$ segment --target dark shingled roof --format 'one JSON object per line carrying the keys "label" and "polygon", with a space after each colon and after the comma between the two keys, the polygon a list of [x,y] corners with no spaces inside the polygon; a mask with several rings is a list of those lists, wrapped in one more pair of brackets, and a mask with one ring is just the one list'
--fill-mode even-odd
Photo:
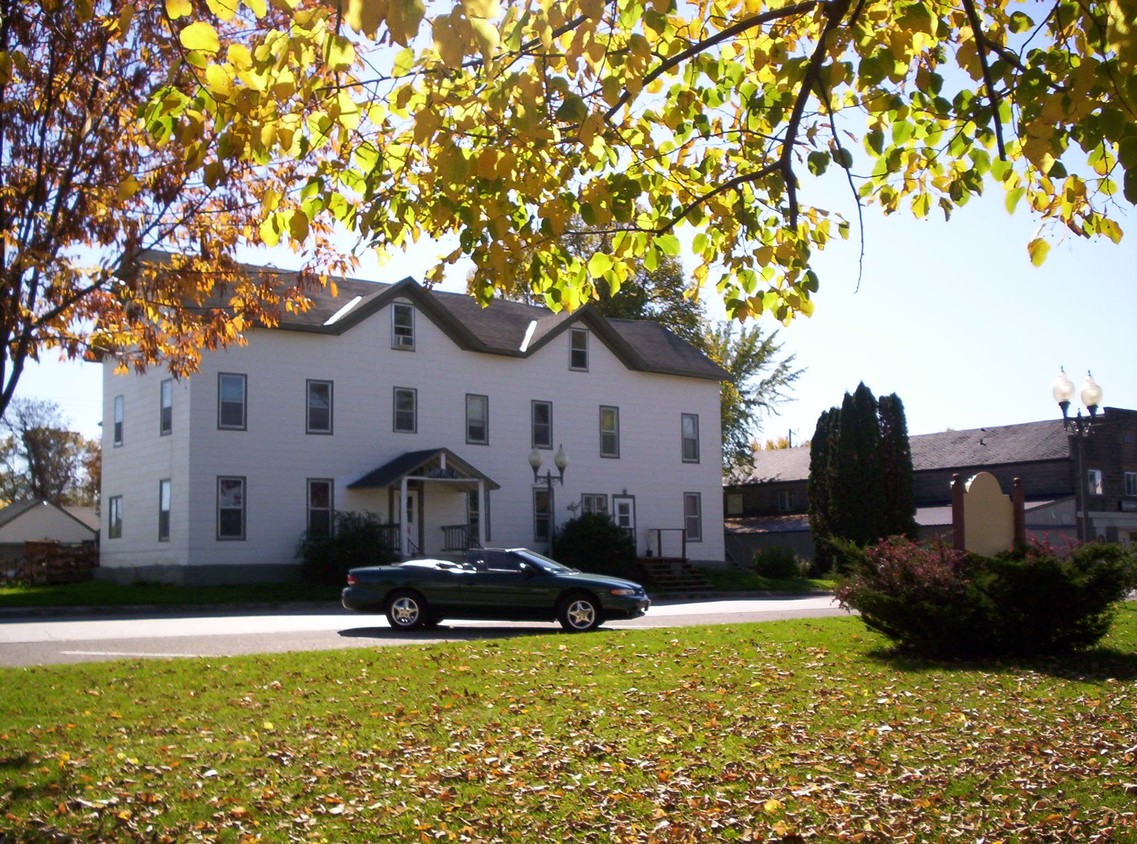
{"label": "dark shingled roof", "polygon": [[[344,333],[396,299],[409,299],[461,348],[477,352],[527,358],[572,325],[588,327],[629,369],[717,381],[730,380],[730,374],[700,351],[654,321],[607,319],[587,305],[573,312],[554,313],[547,308],[498,299],[485,308],[467,294],[428,290],[408,277],[392,285],[351,278],[334,279],[338,294],[334,296],[329,286],[304,290],[313,306],[304,312],[282,312],[278,329],[338,335]],[[279,276],[281,287],[296,283],[299,273],[243,264],[243,269],[250,274]],[[168,263],[171,255],[153,251],[145,258],[152,263]],[[224,307],[227,299],[223,290],[212,295],[209,307]],[[360,300],[333,322],[329,321],[358,296]]]}
{"label": "dark shingled roof", "polygon": [[445,455],[449,473],[440,477],[453,478],[480,479],[492,490],[500,489],[500,485],[446,448],[435,448],[404,453],[370,472],[348,485],[348,489],[373,488],[383,488],[400,481],[404,476],[430,476],[432,468],[440,456]]}
{"label": "dark shingled roof", "polygon": [[[1060,419],[1046,421],[910,436],[914,471],[918,471],[1011,464],[1055,460],[1067,460],[1069,456],[1068,436]],[[791,449],[763,450],[755,453],[754,470],[746,477],[731,482],[745,484],[807,480],[809,471],[809,447],[799,447]]]}

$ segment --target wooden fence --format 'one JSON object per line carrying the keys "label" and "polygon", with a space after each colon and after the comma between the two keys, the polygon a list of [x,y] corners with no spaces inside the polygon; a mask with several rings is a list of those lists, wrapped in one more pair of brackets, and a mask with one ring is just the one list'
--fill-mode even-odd
{"label": "wooden fence", "polygon": [[41,541],[25,543],[24,559],[16,568],[16,579],[35,585],[50,585],[91,580],[99,560],[98,547],[95,542],[68,544]]}

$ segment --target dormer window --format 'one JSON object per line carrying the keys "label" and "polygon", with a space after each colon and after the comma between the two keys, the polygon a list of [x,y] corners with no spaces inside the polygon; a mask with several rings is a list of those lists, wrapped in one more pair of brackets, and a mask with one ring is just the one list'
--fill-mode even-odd
{"label": "dormer window", "polygon": [[408,304],[395,303],[392,307],[392,348],[403,350],[413,351],[415,347],[414,324],[414,308]]}
{"label": "dormer window", "polygon": [[576,371],[588,371],[588,330],[575,328],[570,330],[570,369]]}

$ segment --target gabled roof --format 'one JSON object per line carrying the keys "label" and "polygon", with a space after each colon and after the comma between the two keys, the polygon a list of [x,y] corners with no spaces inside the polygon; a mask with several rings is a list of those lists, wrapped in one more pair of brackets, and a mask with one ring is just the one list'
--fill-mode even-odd
{"label": "gabled roof", "polygon": [[371,471],[348,485],[348,489],[383,488],[399,482],[405,477],[421,477],[451,480],[482,480],[491,491],[499,489],[500,485],[446,448],[435,448],[404,453]]}
{"label": "gabled roof", "polygon": [[[304,291],[313,306],[304,312],[282,312],[278,329],[337,335],[347,332],[396,300],[408,300],[463,350],[515,357],[529,357],[573,325],[589,328],[624,365],[633,370],[719,381],[731,379],[729,373],[697,349],[654,321],[606,319],[588,305],[575,311],[555,313],[547,308],[499,299],[484,308],[468,294],[428,290],[408,277],[392,285],[351,278],[336,278],[337,296],[327,286]],[[248,274],[277,277],[282,287],[298,282],[299,273],[242,264]],[[148,252],[144,259],[155,264],[169,263],[171,254],[159,252]],[[209,308],[223,308],[227,300],[224,290],[219,290],[205,306]]]}
{"label": "gabled roof", "polygon": [[94,513],[94,507],[61,506],[42,499],[32,499],[12,503],[0,509],[0,528],[14,521],[35,508],[41,506],[53,507],[85,528],[97,533],[99,529],[98,517]]}
{"label": "gabled roof", "polygon": [[[911,436],[909,440],[915,472],[1064,460],[1069,459],[1069,441],[1061,419]],[[729,482],[747,484],[808,480],[810,452],[809,446],[789,449],[764,450],[754,453],[754,470],[746,477]]]}

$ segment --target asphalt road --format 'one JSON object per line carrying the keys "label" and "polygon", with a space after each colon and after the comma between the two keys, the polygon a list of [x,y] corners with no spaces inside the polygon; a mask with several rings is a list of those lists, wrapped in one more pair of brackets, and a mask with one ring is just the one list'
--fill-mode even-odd
{"label": "asphalt road", "polygon": [[[0,665],[12,667],[140,658],[219,657],[248,654],[404,645],[416,643],[497,638],[520,635],[560,634],[560,626],[554,623],[453,621],[435,630],[407,634],[390,629],[384,617],[352,613],[334,605],[308,605],[253,612],[241,608],[224,611],[125,611],[59,615],[0,614]],[[653,628],[736,623],[844,614],[829,595],[785,598],[712,600],[656,603],[645,617],[632,621],[609,621],[603,629]]]}

